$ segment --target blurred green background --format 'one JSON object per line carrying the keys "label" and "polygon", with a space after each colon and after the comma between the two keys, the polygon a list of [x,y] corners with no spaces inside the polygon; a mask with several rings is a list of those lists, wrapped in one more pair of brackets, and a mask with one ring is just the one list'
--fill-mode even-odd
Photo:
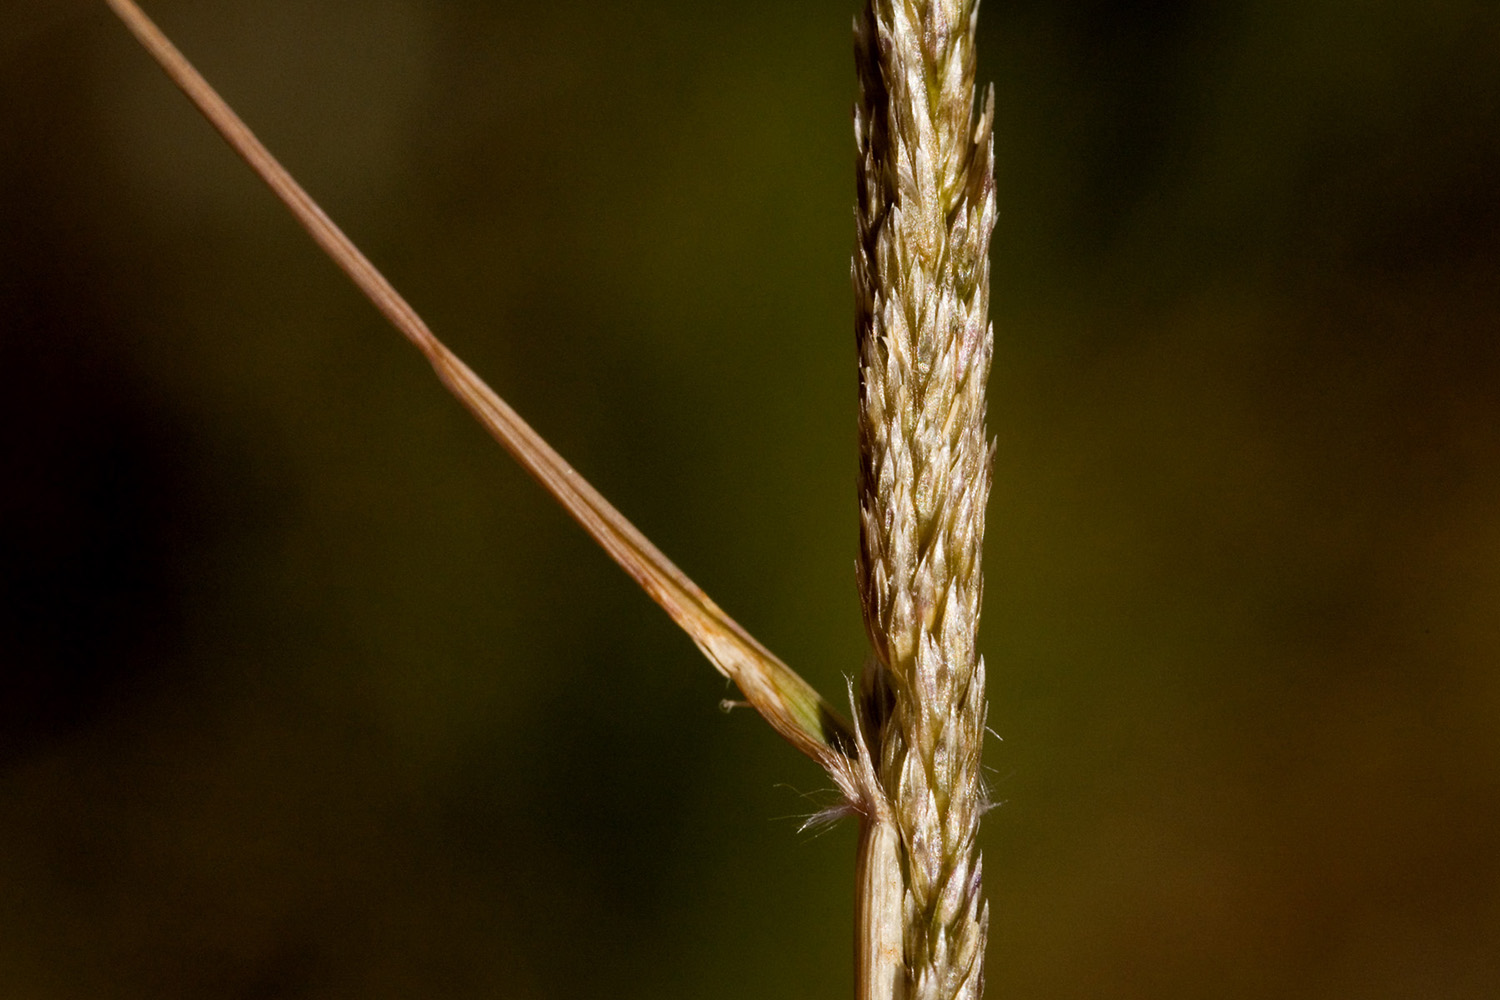
{"label": "blurred green background", "polygon": [[[828,784],[749,712],[719,713],[727,688],[690,644],[445,395],[422,362],[323,259],[98,2],[9,0],[0,13],[0,989],[4,997],[850,997],[853,828],[799,834]],[[1000,218],[993,245],[995,356],[989,423],[998,440],[983,644],[990,673],[992,810],[984,828],[994,998],[1495,997],[1500,990],[1500,11],[1493,2],[1075,3],[993,0],[981,15],[980,78],[996,82]],[[854,584],[851,1],[813,2],[156,1],[149,11],[452,345],[739,621],[832,696],[864,655]]]}

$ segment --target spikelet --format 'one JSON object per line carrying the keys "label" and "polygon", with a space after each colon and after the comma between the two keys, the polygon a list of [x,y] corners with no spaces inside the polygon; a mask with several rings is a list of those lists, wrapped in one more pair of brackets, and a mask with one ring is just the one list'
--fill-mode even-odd
{"label": "spikelet", "polygon": [[862,679],[857,715],[879,787],[867,792],[865,841],[884,846],[878,827],[890,823],[899,837],[900,951],[897,970],[868,970],[879,958],[861,959],[864,1000],[968,1000],[981,996],[988,909],[981,896],[981,863],[975,836],[985,804],[980,761],[986,710],[984,665],[975,648],[982,593],[981,550],[992,461],[984,427],[985,389],[993,348],[988,316],[988,244],[995,217],[992,154],[993,90],[977,117],[974,112],[976,0],[869,0],[854,30],[860,94],[854,117],[858,147],[857,244],[853,262],[859,371],[860,585],[864,619],[873,649]]}

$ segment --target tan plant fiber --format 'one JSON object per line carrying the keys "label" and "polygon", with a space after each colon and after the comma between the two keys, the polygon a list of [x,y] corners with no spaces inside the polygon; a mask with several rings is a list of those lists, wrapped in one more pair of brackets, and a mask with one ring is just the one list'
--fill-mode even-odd
{"label": "tan plant fiber", "polygon": [[663,607],[719,671],[736,683],[747,700],[783,738],[823,766],[851,801],[859,797],[848,755],[854,736],[836,711],[805,681],[725,613],[559,455],[520,416],[432,333],[420,316],[304,190],[133,0],[105,0],[176,84],[270,188],[322,248],[399,331],[425,355],[446,387],[632,578]]}
{"label": "tan plant fiber", "polygon": [[995,217],[992,154],[993,90],[974,114],[976,0],[869,0],[854,32],[860,93],[854,116],[858,147],[857,244],[853,262],[859,366],[860,587],[866,628],[873,648],[861,681],[858,730],[871,758],[880,800],[864,811],[860,908],[867,920],[859,966],[864,1000],[977,998],[981,995],[988,909],[981,896],[981,861],[975,837],[986,802],[980,768],[986,709],[984,664],[975,647],[982,595],[981,551],[992,460],[983,421],[993,336],[988,320],[988,245]]}

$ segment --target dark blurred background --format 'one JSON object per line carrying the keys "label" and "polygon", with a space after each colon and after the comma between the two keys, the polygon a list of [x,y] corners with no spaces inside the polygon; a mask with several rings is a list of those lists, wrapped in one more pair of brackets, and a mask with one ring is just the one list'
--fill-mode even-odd
{"label": "dark blurred background", "polygon": [[[169,85],[100,2],[7,0],[0,14],[0,987],[4,997],[849,997],[853,829],[798,833],[828,784],[749,712],[719,713],[728,689],[688,642],[470,420]],[[1080,3],[993,0],[981,15],[981,79],[996,82],[1000,217],[993,248],[996,347],[989,422],[998,440],[983,643],[990,673],[992,810],[984,828],[994,998],[1489,998],[1500,992],[1500,12],[1492,2]],[[813,2],[156,1],[149,11],[453,346],[735,617],[833,697],[864,655],[854,585],[851,1]]]}

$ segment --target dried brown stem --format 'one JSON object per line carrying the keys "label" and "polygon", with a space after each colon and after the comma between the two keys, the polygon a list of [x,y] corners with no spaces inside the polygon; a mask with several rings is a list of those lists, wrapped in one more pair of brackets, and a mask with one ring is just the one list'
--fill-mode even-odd
{"label": "dried brown stem", "polygon": [[422,319],[365,256],[329,218],[164,35],[131,0],[106,0],[134,35],[217,130],[284,203],[310,235],[385,316],[429,360],[441,381],[512,456],[564,507],[597,543],[673,618],[721,673],[733,680],[751,704],[786,740],[829,770],[843,787],[849,770],[845,753],[854,743],[848,724],[812,687],[738,625],[630,523],[430,331]]}

